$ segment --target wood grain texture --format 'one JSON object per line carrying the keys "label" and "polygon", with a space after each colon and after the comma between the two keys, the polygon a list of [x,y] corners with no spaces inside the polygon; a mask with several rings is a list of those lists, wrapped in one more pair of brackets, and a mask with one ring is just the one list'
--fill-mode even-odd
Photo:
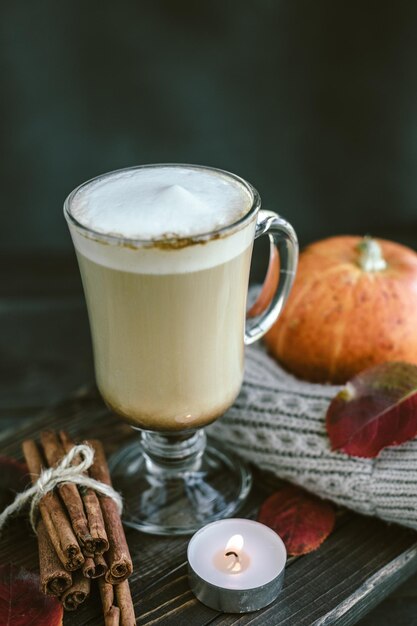
{"label": "wood grain texture", "polygon": [[[417,574],[398,587],[416,568],[414,553],[415,536],[408,531],[367,518],[342,513],[335,534],[314,554],[290,562],[282,595],[274,605],[262,613],[242,616],[222,616],[198,603],[189,593],[185,577],[186,539],[155,538],[128,530],[127,535],[135,566],[132,591],[137,608],[138,625],[183,626],[182,616],[196,626],[227,624],[314,624],[310,617],[318,607],[324,614],[315,620],[317,624],[352,624],[357,622],[359,626],[417,626]],[[0,295],[0,374],[0,453],[20,457],[20,443],[26,436],[36,436],[44,425],[69,428],[73,434],[103,438],[108,452],[133,436],[130,429],[111,417],[96,396],[85,389],[55,410],[39,417],[39,408],[54,402],[93,377],[89,331],[77,268],[73,261],[69,272],[66,265],[46,260],[41,263],[19,257],[18,271],[10,272],[10,258],[4,259]],[[26,520],[18,518],[5,530],[0,546],[0,562],[12,561],[32,569],[38,568],[36,541]],[[339,539],[349,535],[358,547],[352,558],[366,548],[366,540],[354,534],[360,530],[352,524],[352,519],[361,519],[372,536],[376,528],[383,529],[378,542],[372,543],[374,552],[367,552],[370,565],[363,576],[346,575],[349,585],[344,597],[345,574],[349,569],[349,554],[343,551]],[[99,593],[94,587],[89,602],[76,613],[65,617],[65,626],[102,625]],[[263,474],[258,476],[250,501],[241,515],[254,517],[259,504],[275,487],[275,479]],[[392,540],[391,531],[395,536],[394,556],[386,553],[387,543]],[[255,266],[253,274],[258,282],[266,268]],[[305,592],[298,578],[302,571],[306,573],[302,580],[311,580]],[[321,573],[309,567],[314,556],[314,567],[322,566]],[[363,617],[377,603],[376,608]]]}
{"label": "wood grain texture", "polygon": [[[413,531],[345,512],[340,512],[336,529],[317,552],[289,560],[283,591],[276,602],[262,611],[244,615],[223,615],[204,606],[195,599],[188,586],[186,559],[187,538],[152,537],[132,530],[126,532],[134,563],[135,570],[130,582],[139,625],[145,626],[205,626],[209,624],[220,626],[250,625],[257,626],[331,624],[343,626],[353,624],[369,609],[417,569],[417,537]],[[100,437],[109,453],[137,435],[106,409],[95,390],[84,389],[60,405],[31,422],[12,436],[3,438],[0,452],[21,458],[20,445],[23,439],[37,436],[40,430],[66,428],[75,438],[82,439],[89,436]],[[0,558],[2,562],[10,559],[32,568],[37,565],[36,542],[24,520],[18,520],[8,527],[0,544]],[[94,590],[91,599],[74,613],[65,615],[65,626],[99,626],[102,622],[99,598]],[[255,518],[260,504],[276,485],[271,476],[257,472],[255,486],[241,515]]]}

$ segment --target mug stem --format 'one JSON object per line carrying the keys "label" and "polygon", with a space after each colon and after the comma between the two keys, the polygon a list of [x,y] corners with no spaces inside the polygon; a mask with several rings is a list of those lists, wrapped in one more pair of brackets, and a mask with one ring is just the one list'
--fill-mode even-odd
{"label": "mug stem", "polygon": [[125,500],[124,524],[147,533],[172,536],[191,534],[207,523],[234,515],[244,503],[249,493],[252,481],[250,470],[244,461],[235,456],[230,450],[224,450],[217,442],[209,441],[206,446],[206,435],[202,430],[174,433],[160,433],[152,431],[141,431],[141,444],[135,441],[113,454],[109,463],[115,485],[121,492]]}
{"label": "mug stem", "polygon": [[159,433],[152,431],[142,431],[141,436],[141,444],[148,472],[160,475],[164,474],[168,477],[172,474],[176,476],[180,473],[193,471],[197,471],[201,464],[201,459],[205,449],[206,443],[206,436],[203,428],[199,430],[183,433]]}

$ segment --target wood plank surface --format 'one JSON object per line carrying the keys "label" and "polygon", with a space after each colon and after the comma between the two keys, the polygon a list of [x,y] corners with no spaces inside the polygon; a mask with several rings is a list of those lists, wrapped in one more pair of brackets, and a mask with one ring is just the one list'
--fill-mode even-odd
{"label": "wood plank surface", "polygon": [[[131,431],[120,422],[112,419],[94,397],[85,394],[72,400],[66,410],[59,409],[59,421],[52,416],[38,418],[40,408],[52,404],[79,386],[93,380],[90,336],[82,291],[75,260],[23,258],[20,254],[16,259],[3,258],[0,272],[0,453],[18,455],[21,438],[37,434],[44,423],[62,423],[77,433],[98,436],[97,421],[109,450],[113,448],[111,438],[117,430],[118,441],[131,438]],[[343,601],[343,582],[336,583],[344,578],[346,555],[339,560],[336,553],[342,525],[347,523],[346,532],[355,539],[352,515],[347,513],[338,521],[338,530],[316,554],[301,558],[308,565],[323,566],[318,588],[314,581],[316,570],[310,572],[312,581],[305,591],[297,582],[299,563],[292,561],[288,568],[283,593],[268,615],[263,613],[244,616],[222,616],[204,607],[191,597],[185,578],[186,539],[152,538],[130,530],[127,534],[134,556],[136,570],[132,586],[138,609],[138,624],[181,624],[188,606],[186,619],[195,624],[272,624],[289,623],[293,626],[300,624],[349,624],[357,622],[359,626],[417,626],[417,574],[411,575],[416,568],[414,538],[411,532],[367,518],[361,518],[372,536],[376,528],[383,528],[384,532],[373,545],[374,553],[368,553],[371,571],[367,570],[365,577],[345,576],[350,585],[348,594]],[[25,521],[19,519],[9,526],[0,544],[0,561],[12,560],[32,568],[37,566],[36,541]],[[93,593],[91,603],[75,615],[66,617],[65,625],[102,624],[97,594]],[[275,487],[269,476],[260,475],[245,514],[254,517],[258,503]],[[88,423],[76,416],[80,403],[89,417]],[[261,280],[264,267],[254,266],[254,280]],[[281,622],[290,606],[294,609],[290,622]],[[359,552],[365,548],[361,537],[357,537]],[[331,577],[326,570],[326,564],[333,563]],[[386,544],[394,541],[394,556]],[[318,605],[324,617],[314,617]],[[409,576],[408,581],[395,588]],[[332,602],[333,593],[338,602]]]}
{"label": "wood plank surface", "polygon": [[[289,561],[283,590],[277,601],[262,611],[244,615],[225,615],[209,609],[196,600],[188,587],[186,559],[187,538],[153,537],[131,530],[126,531],[133,558],[135,571],[131,579],[131,585],[139,626],[205,626],[209,624],[218,626],[251,625],[256,626],[331,624],[343,625],[354,624],[367,611],[405,578],[417,570],[417,536],[413,531],[393,525],[389,526],[377,520],[341,511],[336,530],[317,552]],[[108,411],[95,390],[83,389],[77,394],[28,424],[12,435],[2,437],[1,453],[21,457],[20,446],[23,439],[37,436],[42,428],[67,428],[77,439],[94,436],[103,439],[108,454],[138,435]],[[7,527],[0,544],[0,562],[13,561],[31,568],[36,567],[36,542],[25,520],[18,520]],[[102,624],[99,598],[95,590],[90,600],[75,613],[66,613],[64,626],[97,625]],[[257,473],[251,496],[241,515],[247,517],[256,517],[259,505],[274,488],[274,482],[269,475]]]}

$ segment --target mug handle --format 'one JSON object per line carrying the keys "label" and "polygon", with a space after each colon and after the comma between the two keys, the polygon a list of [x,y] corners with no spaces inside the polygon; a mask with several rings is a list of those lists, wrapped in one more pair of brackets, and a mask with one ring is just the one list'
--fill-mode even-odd
{"label": "mug handle", "polygon": [[[271,211],[260,210],[255,232],[255,239],[263,235],[268,235],[270,242],[270,268],[278,262],[277,252],[280,259],[278,281],[268,307],[255,320],[247,319],[244,340],[245,345],[250,345],[262,337],[272,326],[278,318],[290,292],[295,276],[298,259],[298,241],[294,230],[289,223]],[[268,269],[267,277],[270,277],[270,269]],[[252,309],[255,309],[258,301]]]}

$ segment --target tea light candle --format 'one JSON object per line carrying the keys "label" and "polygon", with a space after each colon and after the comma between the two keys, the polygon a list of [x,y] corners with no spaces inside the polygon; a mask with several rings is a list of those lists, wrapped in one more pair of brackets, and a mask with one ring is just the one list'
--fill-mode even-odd
{"label": "tea light candle", "polygon": [[188,570],[190,587],[197,598],[208,607],[224,612],[240,613],[258,610],[272,603],[276,598],[282,586],[286,561],[286,549],[280,537],[271,529],[260,523],[245,519],[225,519],[210,523],[195,533],[188,545]]}

